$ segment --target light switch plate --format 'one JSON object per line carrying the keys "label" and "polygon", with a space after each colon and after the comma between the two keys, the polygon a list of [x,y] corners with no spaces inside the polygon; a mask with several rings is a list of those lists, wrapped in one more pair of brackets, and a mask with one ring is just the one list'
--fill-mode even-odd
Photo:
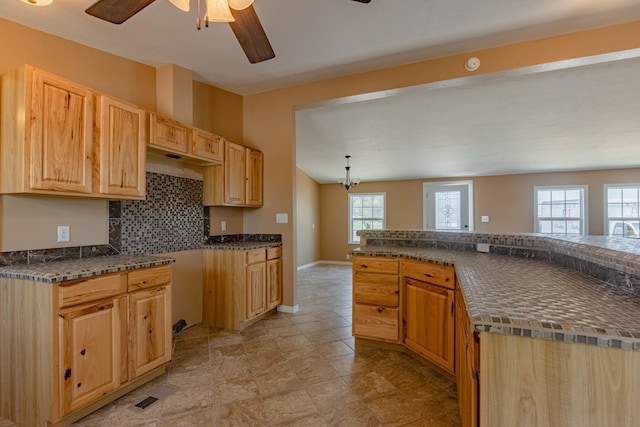
{"label": "light switch plate", "polygon": [[288,223],[288,213],[277,213],[276,216],[276,223]]}
{"label": "light switch plate", "polygon": [[481,216],[481,222],[486,223],[490,222],[489,221],[489,216]]}

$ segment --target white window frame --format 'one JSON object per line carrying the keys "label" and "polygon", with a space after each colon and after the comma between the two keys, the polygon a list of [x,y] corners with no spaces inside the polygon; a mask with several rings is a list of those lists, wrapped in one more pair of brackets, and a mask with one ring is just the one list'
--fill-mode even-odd
{"label": "white window frame", "polygon": [[[372,192],[368,193],[348,193],[348,244],[360,244],[359,235],[357,241],[352,239],[353,233],[353,221],[354,219],[352,215],[353,209],[353,197],[358,196],[383,196],[383,202],[384,204],[383,209],[382,228],[385,229],[386,227],[386,205],[387,207],[386,198],[386,192]],[[377,220],[380,218],[369,218]]]}
{"label": "white window frame", "polygon": [[[580,215],[581,227],[581,231],[579,234],[571,233],[562,233],[569,236],[574,235],[588,235],[588,185],[552,185],[550,186],[534,186],[533,196],[534,198],[534,233],[542,233],[539,228],[538,203],[538,192],[541,190],[581,190],[582,196],[581,210]],[[553,217],[549,217],[549,219],[553,219]]]}
{"label": "white window frame", "polygon": [[[603,201],[604,222],[603,235],[608,236],[612,236],[612,235],[609,229],[609,223],[612,219],[609,216],[609,206],[608,193],[610,188],[633,188],[640,189],[640,183],[621,183],[617,184],[604,184]],[[621,217],[613,217],[613,220],[630,221],[629,218],[623,216]],[[633,237],[638,238],[639,236],[623,236],[626,237]],[[632,222],[640,221],[640,219],[636,219],[636,221],[631,220]]]}

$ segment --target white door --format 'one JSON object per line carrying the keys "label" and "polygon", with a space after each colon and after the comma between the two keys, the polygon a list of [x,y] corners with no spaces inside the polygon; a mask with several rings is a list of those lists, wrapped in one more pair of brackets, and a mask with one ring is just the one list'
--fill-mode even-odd
{"label": "white door", "polygon": [[423,204],[423,229],[447,231],[473,231],[472,194],[472,181],[457,181],[455,182],[443,182],[423,183],[423,190],[424,197]]}

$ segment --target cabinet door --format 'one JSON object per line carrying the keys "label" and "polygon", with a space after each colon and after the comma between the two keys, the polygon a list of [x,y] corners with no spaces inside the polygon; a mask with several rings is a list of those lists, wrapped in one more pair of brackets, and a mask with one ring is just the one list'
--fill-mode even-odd
{"label": "cabinet door", "polygon": [[264,262],[248,265],[246,268],[245,284],[246,304],[245,308],[246,312],[246,321],[266,311],[266,263]]}
{"label": "cabinet door", "polygon": [[93,95],[89,89],[60,78],[34,69],[31,104],[30,155],[30,188],[34,189],[92,193],[93,107]]}
{"label": "cabinet door", "polygon": [[62,415],[69,413],[90,403],[101,396],[117,388],[127,380],[126,365],[126,320],[127,302],[126,295],[115,299],[61,310],[59,314],[59,345],[61,365],[60,370],[60,411]]}
{"label": "cabinet door", "polygon": [[181,153],[187,153],[190,139],[192,137],[191,128],[171,119],[152,113],[150,115],[150,145],[160,147]]}
{"label": "cabinet door", "polygon": [[163,286],[156,288],[130,293],[130,346],[129,371],[131,379],[139,376],[171,360],[171,345],[172,341],[171,328],[171,286]]}
{"label": "cabinet door", "polygon": [[259,151],[247,148],[246,169],[246,204],[250,206],[263,206],[263,153]]}
{"label": "cabinet door", "polygon": [[224,155],[224,139],[217,135],[197,129],[193,129],[193,143],[191,149],[191,154],[209,159],[215,162],[222,163]]}
{"label": "cabinet door", "polygon": [[100,192],[104,194],[127,196],[138,198],[144,198],[145,194],[145,111],[107,96],[101,95],[98,102],[97,117],[99,128],[100,152]]}
{"label": "cabinet door", "polygon": [[405,292],[406,301],[405,316],[405,345],[452,373],[454,372],[454,291],[438,286],[410,279],[405,279],[406,283]]}
{"label": "cabinet door", "polygon": [[267,294],[268,298],[267,311],[282,303],[282,258],[267,260]]}
{"label": "cabinet door", "polygon": [[245,205],[245,188],[246,184],[245,169],[246,150],[245,147],[226,141],[225,146],[225,154],[224,167],[225,177],[224,181],[225,191],[225,203],[230,204]]}

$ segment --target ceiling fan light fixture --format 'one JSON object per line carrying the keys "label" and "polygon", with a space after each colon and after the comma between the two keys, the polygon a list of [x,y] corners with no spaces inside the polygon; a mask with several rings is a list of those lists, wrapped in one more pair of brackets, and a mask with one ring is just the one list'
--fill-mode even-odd
{"label": "ceiling fan light fixture", "polygon": [[169,0],[174,6],[183,11],[187,12],[190,10],[189,1],[191,0]]}
{"label": "ceiling fan light fixture", "polygon": [[254,1],[255,0],[228,0],[229,7],[235,10],[242,10],[252,5]]}
{"label": "ceiling fan light fixture", "polygon": [[227,0],[206,0],[207,10],[206,15],[209,21],[214,22],[234,22],[235,19],[231,13]]}
{"label": "ceiling fan light fixture", "polygon": [[19,0],[22,1],[24,3],[34,6],[45,6],[49,5],[54,1],[52,0]]}

